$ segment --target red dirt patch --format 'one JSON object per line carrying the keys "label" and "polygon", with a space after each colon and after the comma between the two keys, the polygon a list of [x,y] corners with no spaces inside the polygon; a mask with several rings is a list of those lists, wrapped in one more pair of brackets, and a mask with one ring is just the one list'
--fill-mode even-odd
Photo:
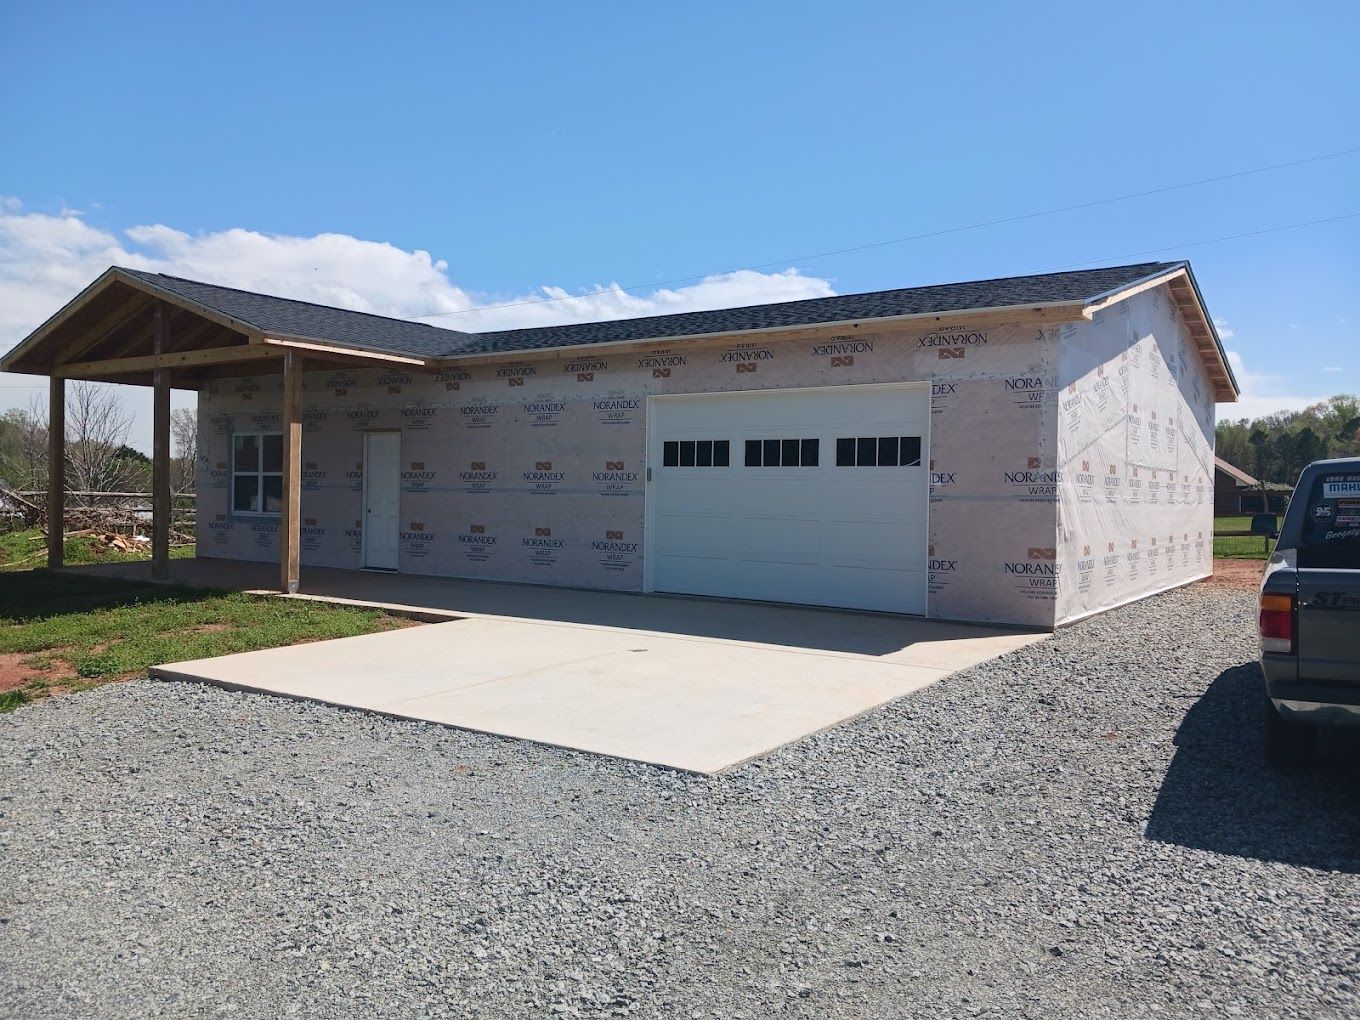
{"label": "red dirt patch", "polygon": [[1263,560],[1224,558],[1215,558],[1213,562],[1214,570],[1213,575],[1199,583],[1212,587],[1254,591],[1258,589],[1266,564]]}
{"label": "red dirt patch", "polygon": [[54,679],[71,671],[59,660],[45,670],[24,665],[22,661],[30,657],[32,653],[2,653],[0,657],[0,692],[19,687],[31,679],[38,678]]}

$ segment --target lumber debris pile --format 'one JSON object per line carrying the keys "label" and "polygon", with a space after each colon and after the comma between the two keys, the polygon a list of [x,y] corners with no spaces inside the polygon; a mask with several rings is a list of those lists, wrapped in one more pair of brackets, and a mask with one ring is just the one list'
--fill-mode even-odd
{"label": "lumber debris pile", "polygon": [[[149,548],[152,525],[151,495],[136,492],[67,492],[63,521],[66,539],[96,535],[100,544],[108,548],[131,552]],[[47,529],[47,493],[14,490],[0,483],[0,530]],[[191,544],[194,540],[194,500],[192,495],[177,495],[173,498],[170,537],[171,545]]]}

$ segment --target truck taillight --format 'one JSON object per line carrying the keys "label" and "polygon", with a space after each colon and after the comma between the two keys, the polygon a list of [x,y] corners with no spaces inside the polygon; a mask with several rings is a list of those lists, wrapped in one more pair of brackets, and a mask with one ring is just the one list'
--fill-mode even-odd
{"label": "truck taillight", "polygon": [[1267,652],[1286,653],[1294,652],[1296,614],[1294,596],[1282,594],[1262,594],[1260,598],[1259,631],[1262,650]]}

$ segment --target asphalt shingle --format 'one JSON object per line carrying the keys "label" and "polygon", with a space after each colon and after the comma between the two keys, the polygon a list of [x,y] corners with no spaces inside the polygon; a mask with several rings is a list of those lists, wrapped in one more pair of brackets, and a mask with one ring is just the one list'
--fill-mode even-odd
{"label": "asphalt shingle", "polygon": [[136,270],[123,269],[122,272],[255,327],[268,334],[305,338],[418,357],[435,357],[445,355],[460,341],[477,339],[474,335],[421,323],[268,295]]}
{"label": "asphalt shingle", "polygon": [[629,319],[474,333],[250,292],[136,270],[123,272],[267,332],[420,357],[438,357],[527,351],[616,342],[681,339],[685,337],[988,308],[1021,307],[1088,299],[1175,268],[1184,263],[1152,263],[939,285]]}

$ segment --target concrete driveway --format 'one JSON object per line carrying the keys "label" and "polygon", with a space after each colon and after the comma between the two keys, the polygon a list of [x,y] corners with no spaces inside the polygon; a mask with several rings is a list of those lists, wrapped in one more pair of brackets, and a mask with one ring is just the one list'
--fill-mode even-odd
{"label": "concrete driveway", "polygon": [[[401,605],[443,622],[393,632],[165,665],[152,670],[160,678],[197,681],[390,714],[704,773],[717,772],[875,708],[955,672],[1042,639],[1046,635],[859,613],[694,599],[585,592],[459,582],[440,586],[447,604],[449,587],[464,591],[464,604],[517,603],[528,615],[512,616],[429,607],[407,579],[391,579],[402,591],[371,588],[362,603]],[[616,619],[616,627],[575,621],[571,618]]]}

